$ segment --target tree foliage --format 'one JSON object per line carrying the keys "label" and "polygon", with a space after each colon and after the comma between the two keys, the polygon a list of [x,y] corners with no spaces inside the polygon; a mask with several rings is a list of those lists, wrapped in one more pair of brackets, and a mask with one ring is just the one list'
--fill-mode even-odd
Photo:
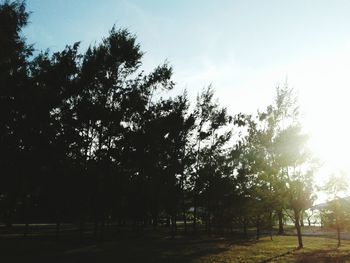
{"label": "tree foliage", "polygon": [[196,232],[198,222],[204,222],[208,233],[214,229],[222,231],[226,228],[243,227],[245,235],[249,226],[257,226],[257,237],[264,226],[272,235],[272,226],[277,215],[283,233],[283,211],[293,210],[297,230],[301,212],[309,207],[313,201],[312,174],[314,170],[306,145],[307,140],[298,121],[298,108],[292,90],[286,87],[278,88],[274,103],[255,116],[242,114],[231,117],[215,98],[214,89],[210,86],[198,94],[196,103],[192,108],[186,92],[171,98],[166,92],[174,88],[171,66],[166,62],[147,74],[142,69],[142,52],[135,36],[125,29],[112,28],[108,35],[99,43],[91,46],[84,52],[80,51],[79,42],[68,45],[60,52],[45,51],[34,55],[32,46],[27,44],[20,31],[29,22],[24,2],[6,1],[0,7],[0,152],[1,182],[0,191],[1,219],[9,226],[14,222],[56,222],[58,234],[61,221],[77,224],[83,234],[86,222],[94,222],[94,234],[103,236],[103,228],[112,221],[136,226],[152,224],[156,227],[163,218],[171,219],[174,232],[178,218],[183,218],[185,226],[191,217]]}

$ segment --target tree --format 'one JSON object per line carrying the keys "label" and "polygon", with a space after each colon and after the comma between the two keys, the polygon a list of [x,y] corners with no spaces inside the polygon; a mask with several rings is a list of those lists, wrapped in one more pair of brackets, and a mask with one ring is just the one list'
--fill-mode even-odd
{"label": "tree", "polygon": [[[74,206],[79,207],[79,203],[71,202],[69,200],[77,200],[81,199],[82,195],[76,195],[75,191],[79,178],[76,173],[78,169],[81,158],[80,151],[81,139],[77,127],[77,121],[73,110],[77,88],[76,76],[79,72],[80,68],[80,56],[78,52],[79,43],[76,43],[72,46],[68,46],[61,52],[55,52],[51,57],[48,51],[41,53],[31,61],[30,74],[32,86],[31,95],[36,106],[32,108],[30,113],[27,118],[28,124],[32,126],[29,134],[32,158],[31,162],[34,167],[32,174],[38,174],[40,179],[34,183],[40,187],[40,191],[48,203],[47,208],[57,224],[57,238],[60,225],[60,221],[66,218],[71,218],[71,212],[75,211]],[[62,195],[62,188],[66,188],[66,194]]]}
{"label": "tree", "polygon": [[30,98],[26,96],[28,83],[28,72],[29,64],[28,59],[32,54],[33,49],[31,45],[27,45],[24,38],[21,33],[23,27],[27,26],[28,14],[25,10],[25,2],[17,1],[10,2],[6,1],[0,6],[0,121],[0,158],[1,180],[2,182],[0,191],[3,196],[1,202],[4,203],[4,215],[7,226],[11,226],[11,219],[17,203],[17,199],[27,195],[25,188],[27,187],[24,172],[24,163],[28,164],[28,143],[25,132],[29,128],[25,126],[27,114],[26,110],[31,104]]}
{"label": "tree", "polygon": [[[20,31],[27,24],[28,14],[22,1],[5,1],[0,7],[0,165],[2,183],[0,187],[0,204],[2,217],[9,226],[14,219],[27,225],[32,221],[47,221],[56,223],[56,235],[58,239],[61,222],[79,223],[82,238],[86,221],[94,222],[94,236],[103,238],[105,226],[112,220],[122,223],[131,223],[136,227],[151,224],[157,226],[160,217],[167,217],[172,223],[172,234],[177,230],[176,221],[181,212],[186,226],[187,207],[193,205],[193,227],[196,232],[198,219],[205,221],[207,233],[211,232],[213,226],[222,231],[236,223],[243,227],[246,235],[248,226],[256,225],[258,239],[262,226],[268,226],[272,237],[273,212],[277,213],[279,220],[279,233],[283,232],[283,209],[292,209],[300,247],[302,243],[300,223],[302,212],[313,202],[312,175],[314,167],[306,146],[307,139],[298,120],[298,108],[291,90],[286,87],[278,89],[274,103],[255,116],[239,114],[233,120],[214,98],[214,89],[209,86],[198,95],[196,104],[192,112],[186,93],[173,98],[163,95],[174,87],[171,66],[166,62],[147,74],[141,71],[143,53],[135,37],[128,30],[112,28],[108,36],[99,43],[90,47],[83,54],[79,54],[79,42],[67,46],[60,52],[45,51],[33,56],[33,46],[27,45]],[[233,144],[233,134],[237,127],[243,130],[242,136]],[[341,225],[340,217],[336,217],[336,225]],[[341,211],[336,207],[334,215]],[[334,191],[334,186],[328,186]]]}
{"label": "tree", "polygon": [[348,223],[350,212],[348,208],[348,200],[343,197],[347,191],[349,187],[347,176],[345,172],[341,171],[338,175],[332,175],[325,184],[324,189],[329,195],[330,200],[329,198],[326,209],[332,214],[329,215],[331,223],[334,224],[336,229],[338,242],[338,246],[342,245],[341,244],[341,229]]}
{"label": "tree", "polygon": [[[215,173],[220,173],[218,155],[222,156],[225,145],[229,140],[231,135],[231,131],[220,133],[220,130],[224,127],[231,121],[231,117],[228,116],[225,108],[220,108],[218,104],[213,100],[214,92],[211,86],[203,90],[201,94],[197,96],[197,104],[194,112],[195,126],[193,133],[193,141],[191,147],[192,154],[194,162],[191,173],[191,189],[193,200],[194,215],[193,220],[193,226],[194,232],[196,231],[197,217],[197,210],[201,195],[207,190],[207,195],[211,191],[207,188],[214,182],[210,180],[215,176]],[[209,201],[211,197],[207,196],[207,201]],[[207,204],[207,209],[210,209],[210,205]],[[211,211],[207,211],[208,215]]]}
{"label": "tree", "polygon": [[298,107],[295,106],[296,100],[292,95],[292,91],[287,88],[277,91],[276,106],[275,110],[282,113],[280,121],[281,121],[281,127],[274,141],[274,149],[277,167],[278,167],[280,179],[284,180],[287,197],[287,205],[293,212],[293,218],[298,236],[298,247],[301,248],[303,247],[302,237],[300,224],[301,214],[303,211],[311,206],[314,199],[312,184],[313,173],[317,166],[311,156],[307,148],[307,142],[308,136],[304,134],[298,121]]}
{"label": "tree", "polygon": [[313,200],[312,177],[315,166],[307,148],[307,137],[303,132],[298,120],[298,107],[294,96],[292,90],[286,86],[277,89],[275,101],[272,105],[268,106],[265,112],[259,112],[255,122],[251,118],[248,133],[251,155],[254,156],[250,171],[255,174],[254,183],[258,188],[255,194],[259,194],[258,200],[264,200],[269,213],[270,232],[272,228],[272,213],[274,209],[279,217],[279,233],[283,233],[283,215],[282,210],[289,208],[293,210],[295,226],[297,230],[299,247],[303,247],[301,234],[300,221],[302,211],[310,207]]}

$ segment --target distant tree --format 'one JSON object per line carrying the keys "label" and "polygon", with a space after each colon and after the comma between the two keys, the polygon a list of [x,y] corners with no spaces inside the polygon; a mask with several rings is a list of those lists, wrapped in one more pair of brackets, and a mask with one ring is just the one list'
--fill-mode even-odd
{"label": "distant tree", "polygon": [[[308,209],[304,211],[304,216],[303,220],[305,218],[307,220],[308,224],[308,226],[311,226],[312,222],[314,225],[316,221],[314,217],[316,216],[315,214],[315,210],[311,209]],[[310,220],[314,219],[313,220],[313,221]]]}

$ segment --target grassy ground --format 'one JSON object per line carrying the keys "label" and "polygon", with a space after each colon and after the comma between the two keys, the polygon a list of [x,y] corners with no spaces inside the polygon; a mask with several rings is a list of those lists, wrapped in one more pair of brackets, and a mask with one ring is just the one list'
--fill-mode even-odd
{"label": "grassy ground", "polygon": [[288,236],[279,236],[273,238],[273,241],[266,237],[257,242],[244,244],[232,244],[229,249],[217,255],[213,255],[201,258],[196,262],[308,262],[312,263],[329,262],[350,262],[350,242],[346,241],[340,248],[337,248],[337,243],[334,239],[315,237],[304,237],[304,249],[296,250],[296,237]]}
{"label": "grassy ground", "polygon": [[59,241],[46,237],[8,238],[0,239],[0,262],[82,262],[86,263],[91,262],[196,262],[202,263],[207,262],[318,262],[350,262],[350,241],[344,241],[341,247],[337,248],[337,240],[323,237],[304,237],[304,249],[296,250],[297,240],[295,236],[274,236],[272,242],[268,236],[256,241],[229,237],[185,236],[179,236],[172,238],[163,232],[154,232],[150,230],[142,233],[133,233],[129,231],[121,232],[106,237],[104,242],[97,243],[91,239],[85,239],[83,243],[76,238],[62,236]]}

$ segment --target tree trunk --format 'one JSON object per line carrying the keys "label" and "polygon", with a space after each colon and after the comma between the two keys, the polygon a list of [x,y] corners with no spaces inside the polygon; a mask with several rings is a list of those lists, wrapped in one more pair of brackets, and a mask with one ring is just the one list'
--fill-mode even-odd
{"label": "tree trunk", "polygon": [[300,214],[300,226],[303,227],[304,227],[304,210],[302,210]]}
{"label": "tree trunk", "polygon": [[298,249],[303,248],[303,244],[301,231],[300,220],[300,211],[299,211],[295,209],[294,209],[295,225],[296,231],[297,229],[298,245]]}
{"label": "tree trunk", "polygon": [[184,232],[187,233],[187,220],[186,215],[187,217],[186,213],[185,198],[185,194],[183,191],[182,196],[182,202],[183,216],[184,228]]}
{"label": "tree trunk", "polygon": [[341,241],[340,228],[338,220],[337,219],[336,225],[337,235],[338,243],[338,247],[342,246],[341,245]]}
{"label": "tree trunk", "polygon": [[154,212],[152,216],[152,223],[154,230],[158,225],[158,216],[156,212]]}
{"label": "tree trunk", "polygon": [[56,240],[58,240],[60,231],[60,227],[61,223],[60,224],[59,219],[56,223],[56,232],[55,236]]}
{"label": "tree trunk", "polygon": [[272,211],[270,211],[269,218],[269,225],[270,239],[272,242],[273,238],[273,228],[272,215]]}
{"label": "tree trunk", "polygon": [[212,234],[211,233],[211,218],[209,210],[208,212],[208,235]]}
{"label": "tree trunk", "polygon": [[81,218],[79,226],[79,233],[80,241],[84,240],[83,239],[84,229],[84,220],[85,219]]}
{"label": "tree trunk", "polygon": [[177,229],[176,216],[172,216],[171,221],[171,227],[172,237],[174,238],[177,232]]}
{"label": "tree trunk", "polygon": [[195,234],[197,229],[196,224],[197,210],[196,197],[194,197],[194,204],[193,219],[193,231]]}
{"label": "tree trunk", "polygon": [[28,235],[29,225],[29,218],[28,213],[28,209],[27,205],[24,209],[24,213],[25,223],[24,235],[22,236],[26,237]]}
{"label": "tree trunk", "polygon": [[284,233],[284,227],[283,218],[283,214],[282,210],[281,210],[277,212],[279,227],[278,233],[279,235],[283,235]]}
{"label": "tree trunk", "polygon": [[[186,178],[184,170],[185,172],[185,168],[184,161],[186,154],[186,145],[185,143],[182,149],[182,154],[181,166],[182,172],[181,181],[182,199],[183,219],[184,225],[184,232],[187,233],[187,226],[186,211],[185,194],[185,182]],[[184,135],[183,139],[185,139],[186,138],[184,134],[183,137]]]}
{"label": "tree trunk", "polygon": [[6,226],[6,228],[11,228],[12,226],[12,208],[11,203],[5,213],[4,217],[4,221]]}
{"label": "tree trunk", "polygon": [[183,216],[184,228],[184,232],[187,233],[187,224],[186,211],[184,210],[186,210],[184,207]]}
{"label": "tree trunk", "polygon": [[260,236],[260,217],[258,217],[256,223],[256,240],[259,240]]}
{"label": "tree trunk", "polygon": [[94,224],[94,238],[97,239],[98,237],[98,230],[99,222],[96,216]]}
{"label": "tree trunk", "polygon": [[[206,224],[205,228],[208,235],[209,235],[211,230],[210,227],[211,229],[210,222],[210,213],[209,208],[208,208],[207,207],[206,218]],[[209,204],[208,206],[209,207]]]}
{"label": "tree trunk", "polygon": [[27,237],[29,228],[29,225],[28,220],[25,224],[24,237]]}
{"label": "tree trunk", "polygon": [[243,229],[244,237],[247,238],[247,220],[245,217],[243,220]]}
{"label": "tree trunk", "polygon": [[104,241],[104,237],[105,231],[104,232],[105,226],[105,216],[104,218],[103,216],[102,221],[100,229],[100,241]]}

